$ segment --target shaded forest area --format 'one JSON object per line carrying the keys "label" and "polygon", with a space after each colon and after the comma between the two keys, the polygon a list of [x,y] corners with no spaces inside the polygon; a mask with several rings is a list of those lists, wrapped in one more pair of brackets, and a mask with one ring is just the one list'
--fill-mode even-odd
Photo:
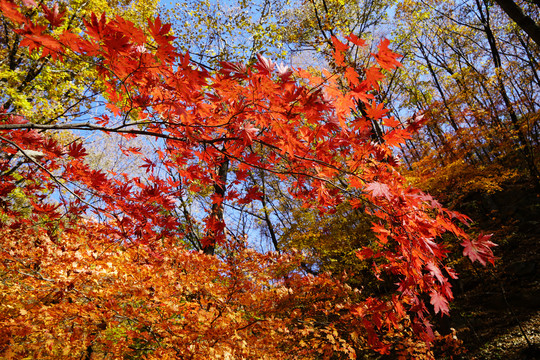
{"label": "shaded forest area", "polygon": [[540,234],[540,97],[540,4],[536,1],[325,0],[191,1],[161,4],[154,0],[103,0],[77,1],[0,0],[0,322],[0,358],[13,359],[534,359],[540,357],[540,301],[538,241]]}
{"label": "shaded forest area", "polygon": [[478,194],[471,195],[462,204],[476,221],[475,228],[479,231],[486,231],[494,233],[494,240],[499,246],[495,252],[498,259],[494,268],[481,270],[464,263],[456,266],[460,274],[460,279],[456,286],[456,298],[451,318],[444,326],[450,326],[456,329],[458,338],[463,340],[463,347],[468,350],[456,358],[473,359],[534,359],[538,357],[538,310],[539,306],[538,297],[538,228],[537,223],[539,216],[538,199],[528,183],[506,184],[504,189],[492,195]]}

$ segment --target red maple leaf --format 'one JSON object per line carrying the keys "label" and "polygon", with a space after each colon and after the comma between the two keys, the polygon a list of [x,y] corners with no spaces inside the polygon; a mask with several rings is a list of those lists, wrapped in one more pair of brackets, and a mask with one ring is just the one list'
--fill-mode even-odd
{"label": "red maple leaf", "polygon": [[365,46],[365,41],[362,39],[358,38],[355,34],[351,33],[350,35],[345,38],[354,44],[354,45],[359,46]]}
{"label": "red maple leaf", "polygon": [[391,194],[388,185],[378,182],[374,182],[367,184],[367,185],[365,189],[371,192],[373,197],[384,197],[390,200],[392,195]]}
{"label": "red maple leaf", "polygon": [[238,202],[240,204],[247,204],[253,201],[254,200],[260,200],[264,196],[257,186],[255,186],[249,188],[247,193],[244,197],[244,198],[239,199]]}
{"label": "red maple leaf", "polygon": [[388,118],[385,118],[384,121],[384,125],[387,126],[392,127],[394,128],[399,126],[401,124],[392,116]]}
{"label": "red maple leaf", "polygon": [[434,307],[435,314],[441,312],[448,315],[449,313],[448,302],[446,298],[440,293],[434,290],[432,290],[430,294],[431,300],[430,298],[430,302]]}
{"label": "red maple leaf", "polygon": [[10,115],[7,119],[7,123],[10,124],[24,124],[28,123],[28,120],[21,116],[15,115],[11,116]]}
{"label": "red maple leaf", "polygon": [[486,235],[480,234],[478,238],[474,240],[469,239],[465,239],[461,244],[464,248],[463,252],[464,256],[469,257],[472,262],[479,261],[482,265],[486,266],[486,261],[489,261],[493,265],[495,258],[491,249],[491,247],[498,246],[489,240],[493,234]]}
{"label": "red maple leaf", "polygon": [[426,264],[426,268],[430,273],[432,276],[436,277],[438,281],[442,284],[443,283],[445,283],[446,279],[443,275],[439,267],[433,263],[431,262],[430,262]]}
{"label": "red maple leaf", "polygon": [[253,139],[256,137],[260,130],[250,123],[246,123],[243,128],[242,131],[242,135],[243,141],[245,145],[248,145],[253,143]]}
{"label": "red maple leaf", "polygon": [[384,75],[383,75],[378,67],[373,66],[365,70],[365,79],[362,84],[364,84],[370,90],[372,86],[375,90],[379,90],[379,81],[383,80],[384,79]]}
{"label": "red maple leaf", "polygon": [[384,107],[384,104],[379,104],[373,103],[369,105],[371,106],[366,107],[366,113],[369,118],[374,119],[381,119],[389,110]]}
{"label": "red maple leaf", "polygon": [[59,11],[58,3],[54,4],[52,9],[49,9],[46,5],[42,3],[41,5],[44,12],[44,17],[48,20],[51,25],[52,28],[56,28],[62,25],[64,16],[66,11],[60,12]]}
{"label": "red maple leaf", "polygon": [[372,257],[374,253],[372,249],[365,247],[363,249],[359,250],[356,252],[356,256],[361,260],[363,261],[364,260]]}
{"label": "red maple leaf", "polygon": [[153,23],[150,19],[148,20],[149,28],[154,38],[157,40],[157,38],[161,38],[170,32],[171,28],[171,24],[164,24],[163,26],[160,17],[157,17]]}
{"label": "red maple leaf", "polygon": [[383,69],[390,70],[395,68],[401,66],[401,63],[396,60],[398,58],[403,56],[398,54],[391,51],[388,47],[390,41],[387,39],[383,39],[378,47],[379,51],[378,53],[373,55],[376,59],[378,63]]}
{"label": "red maple leaf", "polygon": [[17,6],[13,1],[9,1],[3,0],[4,1],[0,1],[0,10],[3,16],[5,16],[11,20],[16,22],[17,23],[22,23],[26,20],[22,14],[18,11]]}
{"label": "red maple leaf", "polygon": [[255,64],[255,68],[259,70],[259,73],[264,74],[269,74],[273,71],[275,67],[275,63],[260,54],[255,55],[257,56],[258,61],[256,65]]}
{"label": "red maple leaf", "polygon": [[59,215],[55,213],[56,209],[58,209],[59,208],[61,204],[56,204],[56,205],[44,203],[39,204],[35,202],[32,200],[30,200],[35,212],[47,214],[51,217],[54,215],[58,215],[54,217],[58,217]]}
{"label": "red maple leaf", "polygon": [[220,73],[225,75],[226,76],[234,77],[235,78],[242,79],[246,77],[247,75],[247,69],[245,65],[241,63],[234,63],[223,61],[219,63],[221,66]]}
{"label": "red maple leaf", "polygon": [[352,86],[356,86],[360,85],[358,72],[353,69],[354,68],[348,67],[347,68],[344,75]]}
{"label": "red maple leaf", "polygon": [[83,157],[87,155],[87,153],[82,144],[83,143],[77,142],[73,142],[75,143],[70,144],[68,148],[68,155],[74,158],[79,158]]}
{"label": "red maple leaf", "polygon": [[337,52],[338,51],[346,51],[348,48],[349,47],[345,44],[344,44],[334,36],[333,35],[331,39],[333,44],[333,45]]}
{"label": "red maple leaf", "polygon": [[90,21],[83,19],[83,21],[86,27],[86,32],[92,37],[99,40],[104,35],[106,21],[105,14],[102,14],[99,20],[98,20],[97,16],[93,13],[92,13]]}

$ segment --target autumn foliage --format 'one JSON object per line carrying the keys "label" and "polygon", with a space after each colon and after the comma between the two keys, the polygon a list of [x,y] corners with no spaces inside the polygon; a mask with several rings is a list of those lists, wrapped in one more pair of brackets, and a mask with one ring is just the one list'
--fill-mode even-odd
{"label": "autumn foliage", "polygon": [[[196,66],[173,46],[170,26],[155,18],[144,30],[123,19],[94,15],[85,20],[84,32],[71,32],[62,27],[67,20],[59,6],[0,0],[1,15],[10,20],[28,50],[61,64],[66,59],[89,62],[98,72],[108,105],[91,120],[37,124],[4,109],[0,115],[0,144],[3,153],[0,165],[1,277],[0,350],[5,358],[70,358],[254,358],[355,358],[361,351],[396,352],[404,356],[430,356],[429,347],[434,338],[429,313],[448,314],[452,293],[449,279],[458,275],[445,264],[446,251],[440,236],[447,233],[464,246],[464,254],[474,261],[494,262],[489,235],[471,239],[463,230],[469,218],[441,206],[434,198],[408,185],[398,171],[394,150],[419,128],[415,120],[401,126],[373,96],[384,71],[399,66],[398,57],[383,40],[374,56],[378,64],[360,73],[347,65],[343,54],[349,44],[364,45],[355,35],[333,39],[335,60],[341,71],[317,73],[278,66],[260,55],[253,66],[224,62],[216,73]],[[327,214],[343,204],[370,215],[373,241],[357,251],[357,261],[366,263],[380,281],[390,281],[392,290],[376,296],[348,286],[345,279],[327,273],[314,275],[302,272],[302,253],[291,249],[261,254],[249,247],[251,233],[233,237],[227,229],[224,204],[254,204],[263,200],[259,186],[246,180],[255,169],[276,176],[301,205]],[[144,136],[156,146],[155,156],[145,155],[145,178],[93,169],[85,160],[87,153],[83,140],[63,144],[54,134],[73,131],[122,133],[126,138]],[[190,229],[173,211],[181,194],[206,190],[213,203],[202,211],[200,251],[190,249],[183,240]],[[382,141],[373,141],[372,119],[383,124]],[[121,148],[124,153],[140,156],[137,148]],[[360,103],[367,109],[364,116],[356,111]]]}

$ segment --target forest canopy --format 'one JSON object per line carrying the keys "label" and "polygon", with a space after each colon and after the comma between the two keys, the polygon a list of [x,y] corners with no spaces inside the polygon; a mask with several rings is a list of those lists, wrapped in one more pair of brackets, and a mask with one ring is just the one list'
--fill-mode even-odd
{"label": "forest canopy", "polygon": [[[443,2],[429,5],[413,1],[308,1],[286,7],[275,1],[226,7],[208,2],[177,4],[176,12],[162,13],[153,1],[97,1],[80,2],[0,0],[2,26],[0,74],[3,90],[0,96],[0,256],[0,355],[7,358],[248,359],[353,359],[380,355],[432,359],[434,341],[455,342],[436,331],[433,322],[450,313],[453,281],[458,278],[450,260],[464,256],[481,265],[494,264],[490,235],[469,232],[471,218],[440,203],[455,205],[474,192],[490,193],[517,179],[538,187],[539,177],[535,154],[538,147],[537,92],[538,47],[501,9],[486,1],[463,2],[457,9]],[[535,20],[539,9],[530,3],[526,9]],[[394,40],[378,36],[378,27]],[[237,32],[249,41],[235,42]],[[392,12],[394,28],[388,26]]]}

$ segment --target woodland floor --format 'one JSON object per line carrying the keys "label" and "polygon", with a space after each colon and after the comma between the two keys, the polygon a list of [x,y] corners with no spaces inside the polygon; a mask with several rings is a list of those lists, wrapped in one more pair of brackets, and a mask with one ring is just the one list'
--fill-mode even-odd
{"label": "woodland floor", "polygon": [[454,355],[453,359],[473,360],[488,359],[521,359],[525,360],[540,359],[540,283],[539,275],[540,260],[539,251],[540,229],[540,197],[533,192],[518,186],[513,186],[505,191],[488,197],[484,196],[467,200],[470,211],[460,209],[477,221],[476,228],[486,233],[494,233],[492,240],[499,245],[494,252],[498,258],[495,267],[489,266],[485,268],[469,262],[456,265],[460,275],[460,281],[454,286],[455,300],[451,311],[450,326],[456,330],[458,338],[463,341],[463,346],[466,350],[464,354]]}

